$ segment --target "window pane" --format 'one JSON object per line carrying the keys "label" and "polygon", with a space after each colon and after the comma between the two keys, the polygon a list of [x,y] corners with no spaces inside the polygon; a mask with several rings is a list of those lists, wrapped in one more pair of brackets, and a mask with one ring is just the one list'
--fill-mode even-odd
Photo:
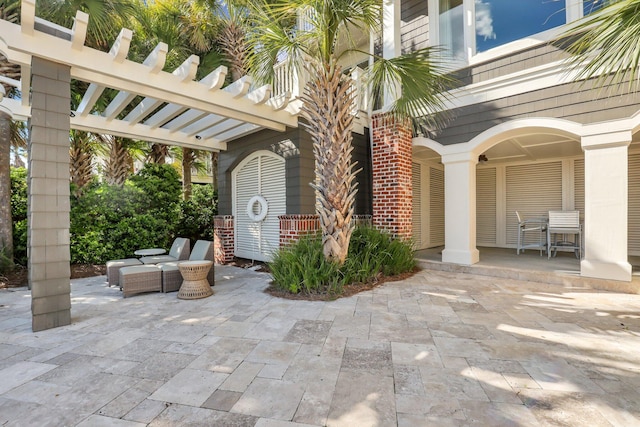
{"label": "window pane", "polygon": [[439,4],[440,8],[439,12],[439,33],[440,45],[446,48],[451,55],[456,58],[464,58],[464,41],[463,0],[440,0]]}
{"label": "window pane", "polygon": [[584,0],[583,5],[584,16],[585,16],[603,7],[603,0]]}
{"label": "window pane", "polygon": [[562,25],[566,23],[565,0],[475,0],[476,30],[476,51],[480,52]]}

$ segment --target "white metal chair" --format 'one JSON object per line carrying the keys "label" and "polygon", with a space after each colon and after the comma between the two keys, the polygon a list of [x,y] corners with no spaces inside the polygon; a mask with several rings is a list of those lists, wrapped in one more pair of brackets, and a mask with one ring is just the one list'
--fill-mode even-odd
{"label": "white metal chair", "polygon": [[[547,222],[546,218],[533,218],[523,219],[518,211],[515,212],[518,222],[517,255],[518,255],[526,249],[540,249],[540,256],[547,248],[547,236],[546,232],[547,228]],[[537,242],[526,243],[526,233],[535,233],[537,236]]]}
{"label": "white metal chair", "polygon": [[[547,239],[549,244],[548,251],[548,258],[556,254],[558,248],[573,249],[580,260],[582,256],[582,238],[579,211],[549,211],[549,221],[547,229]],[[574,235],[573,241],[564,239],[569,235]],[[562,236],[559,241],[558,236]]]}

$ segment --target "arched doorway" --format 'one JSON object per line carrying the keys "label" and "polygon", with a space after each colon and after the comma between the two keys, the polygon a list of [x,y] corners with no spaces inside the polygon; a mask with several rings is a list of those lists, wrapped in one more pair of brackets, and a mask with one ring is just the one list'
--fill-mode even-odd
{"label": "arched doorway", "polygon": [[279,246],[279,221],[278,216],[286,214],[286,192],[285,159],[269,151],[258,151],[245,158],[232,172],[232,207],[235,220],[235,256],[260,261],[270,261],[273,253]]}

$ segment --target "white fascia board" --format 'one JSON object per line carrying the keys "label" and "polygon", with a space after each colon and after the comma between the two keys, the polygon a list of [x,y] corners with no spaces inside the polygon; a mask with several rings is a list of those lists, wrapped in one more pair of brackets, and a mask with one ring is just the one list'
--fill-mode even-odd
{"label": "white fascia board", "polygon": [[221,115],[266,127],[271,129],[283,131],[288,126],[297,128],[297,118],[283,111],[277,111],[265,104],[255,104],[245,97],[235,98],[233,93],[222,90],[203,91],[203,85],[195,81],[182,81],[180,77],[163,71],[153,73],[149,66],[126,60],[116,66],[113,55],[86,47],[79,49],[72,49],[71,42],[35,30],[31,35],[22,33],[19,25],[0,20],[0,34],[7,46],[7,57],[11,60],[20,54],[34,56],[70,66],[72,77],[81,80],[147,97],[165,100],[191,108],[195,108],[209,113]]}
{"label": "white fascia board", "polygon": [[90,115],[83,117],[77,116],[70,118],[70,128],[97,133],[111,134],[122,137],[171,145],[175,145],[202,150],[215,151],[226,150],[226,143],[214,138],[207,139],[203,138],[199,140],[178,132],[173,133],[166,129],[160,128],[151,129],[150,127],[139,123],[133,124],[120,120],[108,120],[102,116],[94,115]]}

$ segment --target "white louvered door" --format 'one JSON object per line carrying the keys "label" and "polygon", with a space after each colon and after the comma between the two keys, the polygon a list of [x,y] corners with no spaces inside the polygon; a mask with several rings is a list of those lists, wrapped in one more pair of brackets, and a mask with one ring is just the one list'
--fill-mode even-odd
{"label": "white louvered door", "polygon": [[429,186],[430,196],[429,205],[430,211],[430,221],[429,228],[430,236],[429,247],[432,247],[444,245],[445,239],[445,217],[444,206],[445,202],[444,195],[444,171],[436,168],[430,167],[430,188]]}
{"label": "white louvered door", "polygon": [[477,169],[476,182],[476,238],[478,246],[495,246],[497,233],[496,214],[497,201],[496,192],[496,168],[484,168],[482,169]]}
{"label": "white louvered door", "polygon": [[418,163],[412,163],[412,194],[413,192],[412,201],[412,235],[416,249],[420,249],[423,247],[422,242],[422,199],[421,194],[422,190],[421,179],[421,165]]}
{"label": "white louvered door", "polygon": [[635,153],[628,156],[628,253],[635,256],[640,255],[640,154]]}
{"label": "white louvered door", "polygon": [[549,210],[562,210],[562,161],[553,162],[506,166],[506,214],[507,244],[515,247],[517,243],[517,218],[515,214],[516,209],[524,218],[547,216]]}
{"label": "white louvered door", "polygon": [[[235,255],[238,257],[262,261],[270,261],[272,254],[279,246],[279,221],[278,216],[286,214],[286,193],[285,160],[270,152],[261,151],[253,154],[241,162],[232,173],[233,181],[233,211],[235,223]],[[247,212],[247,205],[253,196],[261,196],[266,200],[268,208],[266,217],[261,221],[252,221]]]}

